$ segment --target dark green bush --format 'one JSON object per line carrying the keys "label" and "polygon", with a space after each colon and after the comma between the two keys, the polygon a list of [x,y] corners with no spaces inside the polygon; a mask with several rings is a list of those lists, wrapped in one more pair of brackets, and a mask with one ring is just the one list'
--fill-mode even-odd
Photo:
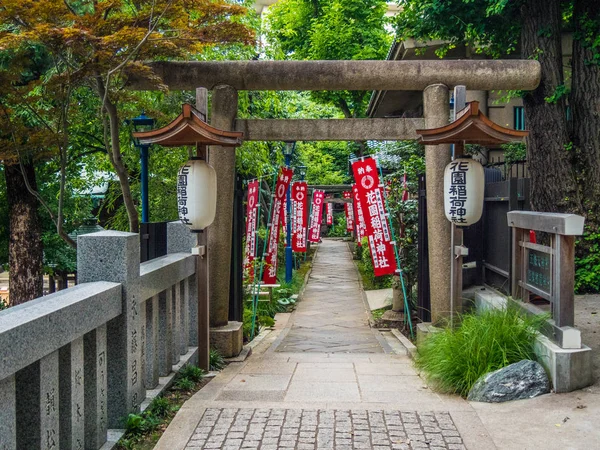
{"label": "dark green bush", "polygon": [[418,356],[416,360],[416,366],[423,371],[427,380],[436,389],[445,393],[456,393],[465,397],[475,382],[484,374],[525,359],[535,359],[533,348],[537,332],[547,316],[530,317],[522,316],[515,310],[510,308],[505,310],[491,310],[478,315],[463,315],[460,319],[460,326],[454,329],[447,327],[438,332],[431,334],[418,348]]}
{"label": "dark green bush", "polygon": [[198,367],[191,364],[187,364],[181,369],[179,373],[179,377],[183,379],[186,378],[195,383],[200,381],[204,378],[205,374],[203,370]]}
{"label": "dark green bush", "polygon": [[226,363],[223,357],[217,350],[213,349],[211,349],[209,355],[210,361],[209,363],[211,372],[212,371],[219,371],[223,369],[226,365]]}

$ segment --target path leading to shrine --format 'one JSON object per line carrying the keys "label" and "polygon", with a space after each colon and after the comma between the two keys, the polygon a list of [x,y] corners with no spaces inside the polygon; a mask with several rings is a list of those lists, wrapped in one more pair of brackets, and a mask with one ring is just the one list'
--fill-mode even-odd
{"label": "path leading to shrine", "polygon": [[308,281],[295,313],[280,316],[275,330],[254,343],[253,354],[244,362],[231,364],[184,405],[160,441],[156,449],[319,449],[324,448],[347,449],[361,448],[374,449],[495,449],[494,445],[472,407],[462,399],[434,394],[415,371],[410,359],[405,352],[396,353],[377,330],[371,330],[358,272],[346,242],[325,239],[319,246]]}

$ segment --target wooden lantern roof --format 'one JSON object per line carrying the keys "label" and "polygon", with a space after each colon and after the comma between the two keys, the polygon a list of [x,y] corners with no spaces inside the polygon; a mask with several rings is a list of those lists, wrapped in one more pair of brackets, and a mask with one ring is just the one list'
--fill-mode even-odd
{"label": "wooden lantern roof", "polygon": [[242,144],[243,132],[226,131],[215,128],[206,123],[202,118],[199,111],[189,104],[183,104],[181,114],[169,124],[162,128],[145,132],[134,132],[133,137],[138,139],[141,144],[157,144],[162,146],[171,147],[195,145],[200,144],[226,146],[234,147]]}
{"label": "wooden lantern roof", "polygon": [[479,102],[473,101],[458,113],[456,120],[445,126],[437,128],[420,130],[416,130],[416,133],[420,135],[419,142],[427,145],[450,144],[477,144],[485,146],[493,146],[511,142],[516,142],[523,141],[530,131],[518,131],[503,127],[492,121],[479,110]]}

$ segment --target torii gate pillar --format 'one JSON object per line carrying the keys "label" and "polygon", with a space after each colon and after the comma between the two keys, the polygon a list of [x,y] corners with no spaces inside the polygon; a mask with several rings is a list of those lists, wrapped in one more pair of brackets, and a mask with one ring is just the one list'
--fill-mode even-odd
{"label": "torii gate pillar", "polygon": [[[233,218],[235,171],[235,151],[228,147],[210,146],[208,163],[214,167],[217,177],[218,204],[215,219],[209,229],[208,244],[210,323],[211,328],[210,337],[211,345],[219,351],[225,357],[237,356],[242,350],[243,338],[243,327],[241,322],[228,322],[229,306],[232,222]],[[211,125],[222,130],[233,131],[238,107],[238,94],[236,89],[227,85],[218,85],[212,91]]]}
{"label": "torii gate pillar", "polygon": [[[451,229],[450,222],[445,218],[444,197],[444,169],[451,159],[450,145],[439,145],[429,146],[425,145],[427,213],[428,228],[431,319],[434,325],[450,315],[450,266]],[[447,86],[442,84],[435,84],[427,87],[423,90],[425,126],[428,129],[440,127],[449,123],[449,91]]]}

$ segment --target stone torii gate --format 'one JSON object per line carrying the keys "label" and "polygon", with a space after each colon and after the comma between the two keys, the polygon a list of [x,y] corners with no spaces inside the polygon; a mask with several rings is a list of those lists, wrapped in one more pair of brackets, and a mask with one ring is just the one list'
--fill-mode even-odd
{"label": "stone torii gate", "polygon": [[[464,84],[468,90],[533,90],[540,83],[541,71],[539,62],[531,60],[441,60],[436,61],[234,61],[202,62],[154,62],[149,65],[171,90],[193,90],[202,87],[212,90],[211,125],[222,130],[243,131],[245,140],[263,141],[406,140],[418,139],[415,129],[441,127],[449,123],[449,89]],[[326,119],[285,120],[271,119],[237,119],[238,90],[406,90],[423,92],[424,118]],[[209,229],[208,245],[211,327],[226,327],[228,322],[230,266],[235,160],[235,153],[228,149],[215,146],[210,148],[209,162],[216,170],[218,179],[219,205],[215,221]],[[450,224],[444,216],[443,183],[444,168],[450,160],[450,145],[429,146],[425,145],[427,187],[427,211],[429,234],[429,249],[432,321],[436,322],[450,313]],[[137,90],[156,89],[148,80],[131,78],[129,87]]]}

